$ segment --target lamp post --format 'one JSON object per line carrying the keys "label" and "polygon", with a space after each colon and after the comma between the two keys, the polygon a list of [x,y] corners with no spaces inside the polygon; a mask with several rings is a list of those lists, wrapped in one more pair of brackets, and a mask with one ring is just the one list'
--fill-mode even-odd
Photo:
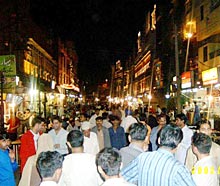
{"label": "lamp post", "polygon": [[178,37],[177,26],[175,23],[174,27],[175,35],[175,57],[176,69],[176,73],[177,89],[177,94],[176,99],[177,109],[177,113],[180,113],[181,111],[181,105],[180,101],[181,91],[181,82],[179,68],[179,56],[178,41]]}

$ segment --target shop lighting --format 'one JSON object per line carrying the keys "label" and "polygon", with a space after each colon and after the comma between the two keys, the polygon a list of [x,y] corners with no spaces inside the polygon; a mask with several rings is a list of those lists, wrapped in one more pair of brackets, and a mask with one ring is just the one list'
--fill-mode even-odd
{"label": "shop lighting", "polygon": [[60,94],[60,99],[62,99],[62,101],[65,97],[65,95],[64,94]]}
{"label": "shop lighting", "polygon": [[165,96],[166,99],[169,99],[170,98],[170,94],[167,93]]}
{"label": "shop lighting", "polygon": [[214,85],[215,88],[219,88],[220,86],[220,84],[218,84]]}
{"label": "shop lighting", "polygon": [[208,98],[209,101],[212,101],[213,100],[213,96],[209,95]]}
{"label": "shop lighting", "polygon": [[147,96],[150,101],[152,99],[152,95],[149,95]]}
{"label": "shop lighting", "polygon": [[53,93],[50,94],[50,99],[54,99],[55,97]]}
{"label": "shop lighting", "polygon": [[15,103],[13,102],[9,104],[9,107],[14,108],[15,107]]}
{"label": "shop lighting", "polygon": [[189,39],[194,35],[191,33],[186,33],[186,37]]}
{"label": "shop lighting", "polygon": [[39,90],[34,89],[30,89],[29,92],[30,95],[36,95],[38,91]]}

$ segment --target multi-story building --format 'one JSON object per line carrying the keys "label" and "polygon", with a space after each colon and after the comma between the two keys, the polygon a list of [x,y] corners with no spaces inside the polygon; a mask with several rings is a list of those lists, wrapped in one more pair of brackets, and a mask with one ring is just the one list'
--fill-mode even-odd
{"label": "multi-story building", "polygon": [[[197,87],[192,96],[192,100],[197,101],[200,105],[203,101],[208,106],[209,110],[207,112],[208,118],[212,118],[217,115],[219,115],[220,92],[219,90],[220,76],[219,72],[220,58],[220,13],[220,0],[205,0],[201,1],[193,0],[187,0],[185,4],[186,11],[185,18],[186,21],[185,24],[186,35],[190,36],[189,48],[191,46],[198,49],[197,54],[193,56],[192,61],[188,60],[197,68],[192,68],[193,71],[197,73],[196,69],[198,68],[198,75],[194,87]],[[194,41],[198,41],[195,43]]]}
{"label": "multi-story building", "polygon": [[[64,113],[58,109],[63,107],[64,102],[60,101],[65,98],[65,92],[63,89],[75,90],[78,94],[79,90],[78,86],[77,67],[78,59],[72,43],[68,41],[64,44],[56,39],[51,34],[40,27],[34,22],[30,15],[30,2],[25,0],[11,1],[7,1],[1,0],[1,7],[5,7],[0,10],[0,54],[2,57],[2,61],[9,56],[11,58],[15,57],[16,63],[13,63],[15,66],[14,74],[4,79],[8,82],[4,84],[3,94],[2,98],[5,103],[5,114],[8,114],[12,108],[16,111],[18,110],[23,111],[28,107],[31,111],[35,111],[45,117],[51,114],[60,114]],[[4,71],[4,65],[3,62],[0,66],[0,70]],[[15,108],[12,102],[14,100],[19,100],[19,102],[15,103]],[[9,84],[8,80],[13,86],[8,87]]]}

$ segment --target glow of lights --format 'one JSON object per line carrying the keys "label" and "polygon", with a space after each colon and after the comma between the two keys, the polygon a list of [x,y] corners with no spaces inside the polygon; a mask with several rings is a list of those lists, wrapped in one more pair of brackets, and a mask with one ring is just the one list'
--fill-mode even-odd
{"label": "glow of lights", "polygon": [[75,95],[71,94],[69,94],[70,99],[71,98],[75,98]]}
{"label": "glow of lights", "polygon": [[219,88],[220,86],[220,84],[218,84],[214,85],[215,88]]}
{"label": "glow of lights", "polygon": [[149,95],[147,96],[150,101],[152,99],[152,95]]}
{"label": "glow of lights", "polygon": [[60,94],[60,99],[62,99],[62,101],[65,97],[65,95],[64,94]]}
{"label": "glow of lights", "polygon": [[165,96],[166,99],[169,99],[170,98],[170,94],[167,93]]}
{"label": "glow of lights", "polygon": [[130,102],[132,100],[132,96],[128,96],[127,98]]}
{"label": "glow of lights", "polygon": [[55,97],[53,93],[50,94],[50,99],[54,99]]}
{"label": "glow of lights", "polygon": [[210,95],[208,98],[209,101],[212,101],[213,100],[213,96]]}
{"label": "glow of lights", "polygon": [[137,102],[137,98],[133,98],[133,102]]}
{"label": "glow of lights", "polygon": [[129,101],[128,104],[128,106],[132,106],[132,102]]}
{"label": "glow of lights", "polygon": [[192,33],[186,33],[186,37],[190,39],[193,35]]}
{"label": "glow of lights", "polygon": [[113,98],[110,97],[109,100],[109,102],[113,102]]}
{"label": "glow of lights", "polygon": [[14,108],[15,107],[15,103],[13,102],[9,104],[9,107]]}
{"label": "glow of lights", "polygon": [[37,94],[38,90],[34,89],[30,89],[29,92],[30,96],[31,94],[32,96]]}
{"label": "glow of lights", "polygon": [[16,85],[18,85],[19,81],[19,77],[17,75],[16,77]]}
{"label": "glow of lights", "polygon": [[95,98],[95,101],[98,102],[100,100],[97,98]]}

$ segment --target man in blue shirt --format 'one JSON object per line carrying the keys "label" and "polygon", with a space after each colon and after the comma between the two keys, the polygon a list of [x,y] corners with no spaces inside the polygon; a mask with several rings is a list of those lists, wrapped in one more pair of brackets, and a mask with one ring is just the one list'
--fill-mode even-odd
{"label": "man in blue shirt", "polygon": [[14,186],[16,185],[14,177],[14,172],[17,170],[18,166],[17,162],[15,160],[15,154],[9,147],[10,143],[9,142],[9,138],[7,133],[1,132],[0,135],[0,186]]}
{"label": "man in blue shirt", "polygon": [[159,148],[157,151],[149,152],[145,152],[141,154],[129,164],[126,168],[122,170],[121,175],[128,181],[134,183],[138,183],[138,186],[145,186],[149,185],[156,186],[196,186],[189,171],[179,161],[175,159],[174,154],[179,144],[183,138],[183,134],[182,129],[174,125],[168,124],[162,128],[160,134],[158,142],[159,142]]}
{"label": "man in blue shirt", "polygon": [[111,140],[111,146],[117,148],[119,151],[122,147],[126,146],[126,138],[124,128],[120,126],[120,122],[121,122],[120,118],[118,116],[112,115],[110,118],[110,122],[112,123],[112,127],[111,127],[107,130],[109,130],[110,142]]}

